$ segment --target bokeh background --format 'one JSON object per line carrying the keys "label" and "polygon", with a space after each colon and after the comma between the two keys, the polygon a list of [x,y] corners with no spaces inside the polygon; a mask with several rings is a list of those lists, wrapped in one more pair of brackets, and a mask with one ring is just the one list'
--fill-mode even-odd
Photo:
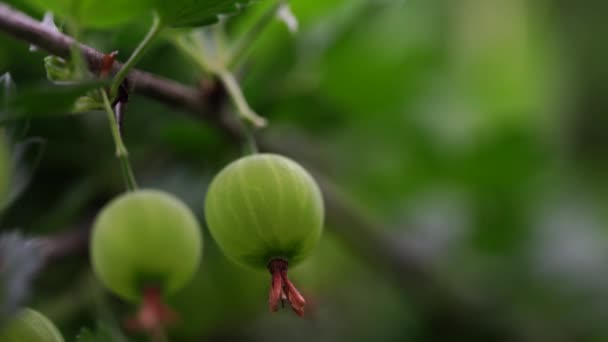
{"label": "bokeh background", "polygon": [[[289,273],[312,303],[306,319],[298,318],[287,309],[275,314],[267,313],[268,274],[251,271],[230,263],[219,251],[206,230],[203,265],[194,280],[170,301],[182,319],[170,332],[173,341],[608,341],[608,51],[605,1],[527,0],[293,0],[290,5],[300,24],[295,35],[277,20],[257,38],[240,75],[245,94],[255,110],[269,119],[269,127],[258,132],[260,141],[301,162],[346,205],[328,208],[327,230],[312,257]],[[2,215],[1,232],[18,230],[29,236],[49,236],[80,227],[86,230],[98,209],[124,189],[105,114],[95,112],[75,115],[46,116],[30,120],[26,136],[44,138],[47,146],[24,194]],[[126,142],[140,186],[169,190],[188,203],[203,223],[202,209],[207,183],[222,166],[240,156],[243,150],[207,123],[142,96],[132,96],[124,128]],[[93,329],[100,323],[112,330],[135,308],[108,294],[92,276],[86,252],[51,262],[32,282],[26,304],[48,315],[71,342],[83,326]],[[18,91],[45,80],[43,52],[30,53],[27,44],[0,33],[0,73],[10,72]],[[168,42],[159,40],[138,67],[194,86],[201,79],[195,67]],[[80,39],[102,51],[119,50],[123,60],[146,32],[145,22],[107,31],[86,30]],[[228,35],[235,39],[268,7],[261,1],[227,22]],[[20,0],[8,2],[35,17],[42,16]]]}

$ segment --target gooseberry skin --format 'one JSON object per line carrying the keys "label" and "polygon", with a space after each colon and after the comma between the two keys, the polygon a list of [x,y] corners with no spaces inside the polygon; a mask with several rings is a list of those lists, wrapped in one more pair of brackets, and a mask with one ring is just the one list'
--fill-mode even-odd
{"label": "gooseberry skin", "polygon": [[208,190],[205,205],[205,215],[210,232],[219,246],[228,257],[238,263],[257,269],[267,268],[271,260],[279,259],[287,261],[291,267],[308,256],[320,238],[322,232],[324,213],[323,199],[318,186],[310,174],[297,163],[285,157],[274,154],[255,154],[237,160],[228,165],[214,178]]}
{"label": "gooseberry skin", "polygon": [[164,294],[171,294],[183,286],[195,274],[200,261],[202,250],[202,237],[199,225],[191,210],[182,202],[171,194],[154,190],[140,190],[127,193],[115,199],[105,206],[96,218],[92,232],[91,253],[93,268],[98,277],[106,287],[125,299],[133,301],[141,300],[142,294],[148,287],[156,287]]}
{"label": "gooseberry skin", "polygon": [[43,315],[36,311],[28,308],[24,308],[14,317],[9,320],[6,324],[0,328],[0,341],[5,342],[64,342],[62,335],[51,321]]}

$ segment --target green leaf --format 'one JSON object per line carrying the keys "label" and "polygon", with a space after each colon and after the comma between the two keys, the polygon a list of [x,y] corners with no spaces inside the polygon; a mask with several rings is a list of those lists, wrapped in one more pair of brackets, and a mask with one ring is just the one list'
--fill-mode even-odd
{"label": "green leaf", "polygon": [[54,56],[48,56],[44,58],[44,62],[46,74],[48,80],[54,82],[59,82],[72,81],[76,78],[75,75],[75,69],[73,63],[69,62],[64,59],[60,57]]}
{"label": "green leaf", "polygon": [[[8,109],[9,107],[9,100],[14,97],[16,90],[16,86],[9,72],[7,72],[0,77],[0,123],[9,121],[8,117],[9,113]],[[25,121],[26,122],[19,122],[4,128],[3,132],[0,135],[0,139],[7,139],[9,142],[18,141],[25,136],[29,126],[29,122]]]}
{"label": "green leaf", "polygon": [[0,97],[2,108],[6,108],[8,100],[15,90],[15,84],[9,72],[7,72],[1,75],[0,78],[0,90],[2,95]]}
{"label": "green leaf", "polygon": [[33,5],[44,11],[51,11],[65,19],[69,19],[74,21],[81,27],[104,28],[116,26],[136,19],[140,17],[144,18],[149,15],[154,5],[155,0],[55,0],[27,0]]}
{"label": "green leaf", "polygon": [[46,142],[43,138],[32,137],[18,143],[14,146],[11,154],[13,159],[11,165],[13,166],[11,183],[5,200],[0,203],[0,210],[4,210],[17,200],[30,183],[46,149]]}
{"label": "green leaf", "polygon": [[69,113],[73,111],[75,103],[80,97],[85,95],[90,91],[105,85],[108,82],[94,81],[89,82],[68,84],[44,84],[25,87],[13,96],[9,97],[6,110],[7,114],[1,118],[3,123],[26,118],[51,116]]}
{"label": "green leaf", "polygon": [[214,23],[218,21],[218,16],[222,14],[228,14],[236,12],[240,7],[250,4],[251,0],[207,0],[203,1],[199,0],[157,0],[157,9],[165,25],[173,27],[191,27],[202,26]]}
{"label": "green leaf", "polygon": [[252,0],[127,0],[27,0],[44,12],[49,10],[60,16],[75,21],[80,27],[106,28],[115,26],[139,19],[144,19],[155,9],[159,12],[166,26],[175,27],[191,27],[207,25],[217,22],[218,15],[234,13],[242,6],[249,4]]}

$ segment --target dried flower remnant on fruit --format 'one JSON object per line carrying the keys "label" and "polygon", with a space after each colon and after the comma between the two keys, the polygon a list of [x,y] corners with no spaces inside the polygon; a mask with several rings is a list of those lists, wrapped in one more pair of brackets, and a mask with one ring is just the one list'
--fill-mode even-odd
{"label": "dried flower remnant on fruit", "polygon": [[286,300],[288,301],[293,311],[299,316],[304,316],[304,307],[306,303],[304,298],[293,284],[287,277],[288,265],[287,261],[279,259],[274,259],[269,262],[268,269],[272,276],[269,298],[269,307],[271,312],[276,312],[279,306],[279,302]]}

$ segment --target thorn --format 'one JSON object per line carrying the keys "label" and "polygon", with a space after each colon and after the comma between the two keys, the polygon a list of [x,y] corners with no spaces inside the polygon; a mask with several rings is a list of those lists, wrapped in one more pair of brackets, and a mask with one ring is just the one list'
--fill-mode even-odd
{"label": "thorn", "polygon": [[118,56],[118,51],[114,51],[112,52],[104,55],[101,62],[100,75],[101,78],[107,78],[110,74],[112,70],[117,54]]}

